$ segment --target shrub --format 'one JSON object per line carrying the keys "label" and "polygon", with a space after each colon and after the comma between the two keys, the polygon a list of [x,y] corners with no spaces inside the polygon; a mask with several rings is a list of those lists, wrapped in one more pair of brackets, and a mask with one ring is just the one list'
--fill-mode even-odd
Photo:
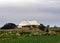
{"label": "shrub", "polygon": [[24,31],[20,32],[20,35],[24,36],[28,36],[32,33],[30,32],[22,32]]}
{"label": "shrub", "polygon": [[2,27],[0,28],[2,29],[13,29],[17,27],[14,23],[7,23]]}
{"label": "shrub", "polygon": [[45,26],[42,24],[40,24],[39,27],[40,30],[44,31],[45,30]]}

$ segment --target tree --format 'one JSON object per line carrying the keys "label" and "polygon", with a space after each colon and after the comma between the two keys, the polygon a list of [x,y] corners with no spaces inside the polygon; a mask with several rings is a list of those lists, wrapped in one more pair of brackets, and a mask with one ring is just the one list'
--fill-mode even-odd
{"label": "tree", "polygon": [[49,32],[49,26],[51,25],[47,25],[45,29],[45,33],[46,31],[45,35],[50,35]]}
{"label": "tree", "polygon": [[48,28],[49,30],[49,25],[47,25],[45,32],[49,32],[49,31]]}
{"label": "tree", "polygon": [[54,28],[57,28],[56,24],[55,26],[54,24]]}
{"label": "tree", "polygon": [[39,27],[40,30],[44,31],[45,30],[45,26],[42,24],[40,24]]}
{"label": "tree", "polygon": [[17,27],[14,23],[7,23],[2,27],[0,28],[2,29],[13,29]]}

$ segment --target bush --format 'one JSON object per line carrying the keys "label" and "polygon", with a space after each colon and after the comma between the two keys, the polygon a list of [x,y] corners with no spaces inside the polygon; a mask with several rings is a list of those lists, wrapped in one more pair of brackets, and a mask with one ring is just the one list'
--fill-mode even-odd
{"label": "bush", "polygon": [[2,27],[0,28],[2,29],[13,29],[17,27],[14,23],[7,23]]}
{"label": "bush", "polygon": [[44,31],[46,27],[42,24],[40,24],[39,27],[40,30]]}
{"label": "bush", "polygon": [[30,32],[22,32],[24,31],[20,32],[20,35],[24,36],[28,36],[32,33]]}

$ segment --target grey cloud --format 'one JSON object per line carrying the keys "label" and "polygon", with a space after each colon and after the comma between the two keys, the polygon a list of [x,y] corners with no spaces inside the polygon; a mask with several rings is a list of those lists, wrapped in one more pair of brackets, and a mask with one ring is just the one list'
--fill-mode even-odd
{"label": "grey cloud", "polygon": [[[11,17],[15,19],[15,18],[19,18],[30,17],[34,17],[38,18],[41,17],[45,19],[47,16],[47,14],[49,19],[50,15],[54,15],[52,17],[57,14],[60,14],[60,10],[59,9],[51,8],[46,7],[48,8],[38,8],[41,6],[36,6],[38,7],[34,6],[32,7],[25,7],[27,8],[23,7],[12,7],[0,8],[0,12],[1,16],[7,17]],[[46,15],[46,16],[45,17],[45,15]]]}
{"label": "grey cloud", "polygon": [[[48,5],[45,5],[45,4],[42,5],[42,4],[38,4],[38,3],[31,3],[25,6],[4,6],[4,7],[0,7],[0,22],[2,24],[7,22],[14,22],[14,23],[19,23],[20,21],[22,21],[22,20],[38,20],[38,21],[46,24],[49,24],[50,23],[50,24],[53,24],[55,23],[58,24],[57,21],[60,22],[60,20],[59,19],[60,17],[59,16],[60,16],[60,8],[59,7],[60,7],[60,4],[58,3],[57,4],[54,3],[54,4],[50,4],[48,3]],[[59,0],[55,0],[55,1],[59,1]],[[51,7],[51,6],[54,6],[54,7]],[[57,5],[59,5],[57,6]],[[2,23],[2,22],[4,22]],[[48,22],[50,22],[48,23]],[[54,0],[53,0],[54,1]],[[55,6],[56,5],[56,6]],[[58,6],[59,6],[59,7]]]}

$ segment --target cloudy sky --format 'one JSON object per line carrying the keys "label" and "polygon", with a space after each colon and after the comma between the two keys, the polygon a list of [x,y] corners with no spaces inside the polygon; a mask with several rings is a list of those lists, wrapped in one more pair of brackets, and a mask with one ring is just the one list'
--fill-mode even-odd
{"label": "cloudy sky", "polygon": [[42,23],[46,25],[49,25],[47,24],[51,25],[55,25],[60,26],[60,0],[0,0],[0,26],[2,26],[6,23],[10,23],[8,22],[12,23],[10,22],[17,24],[21,23],[20,22],[20,21],[25,20],[36,20],[40,23]]}

